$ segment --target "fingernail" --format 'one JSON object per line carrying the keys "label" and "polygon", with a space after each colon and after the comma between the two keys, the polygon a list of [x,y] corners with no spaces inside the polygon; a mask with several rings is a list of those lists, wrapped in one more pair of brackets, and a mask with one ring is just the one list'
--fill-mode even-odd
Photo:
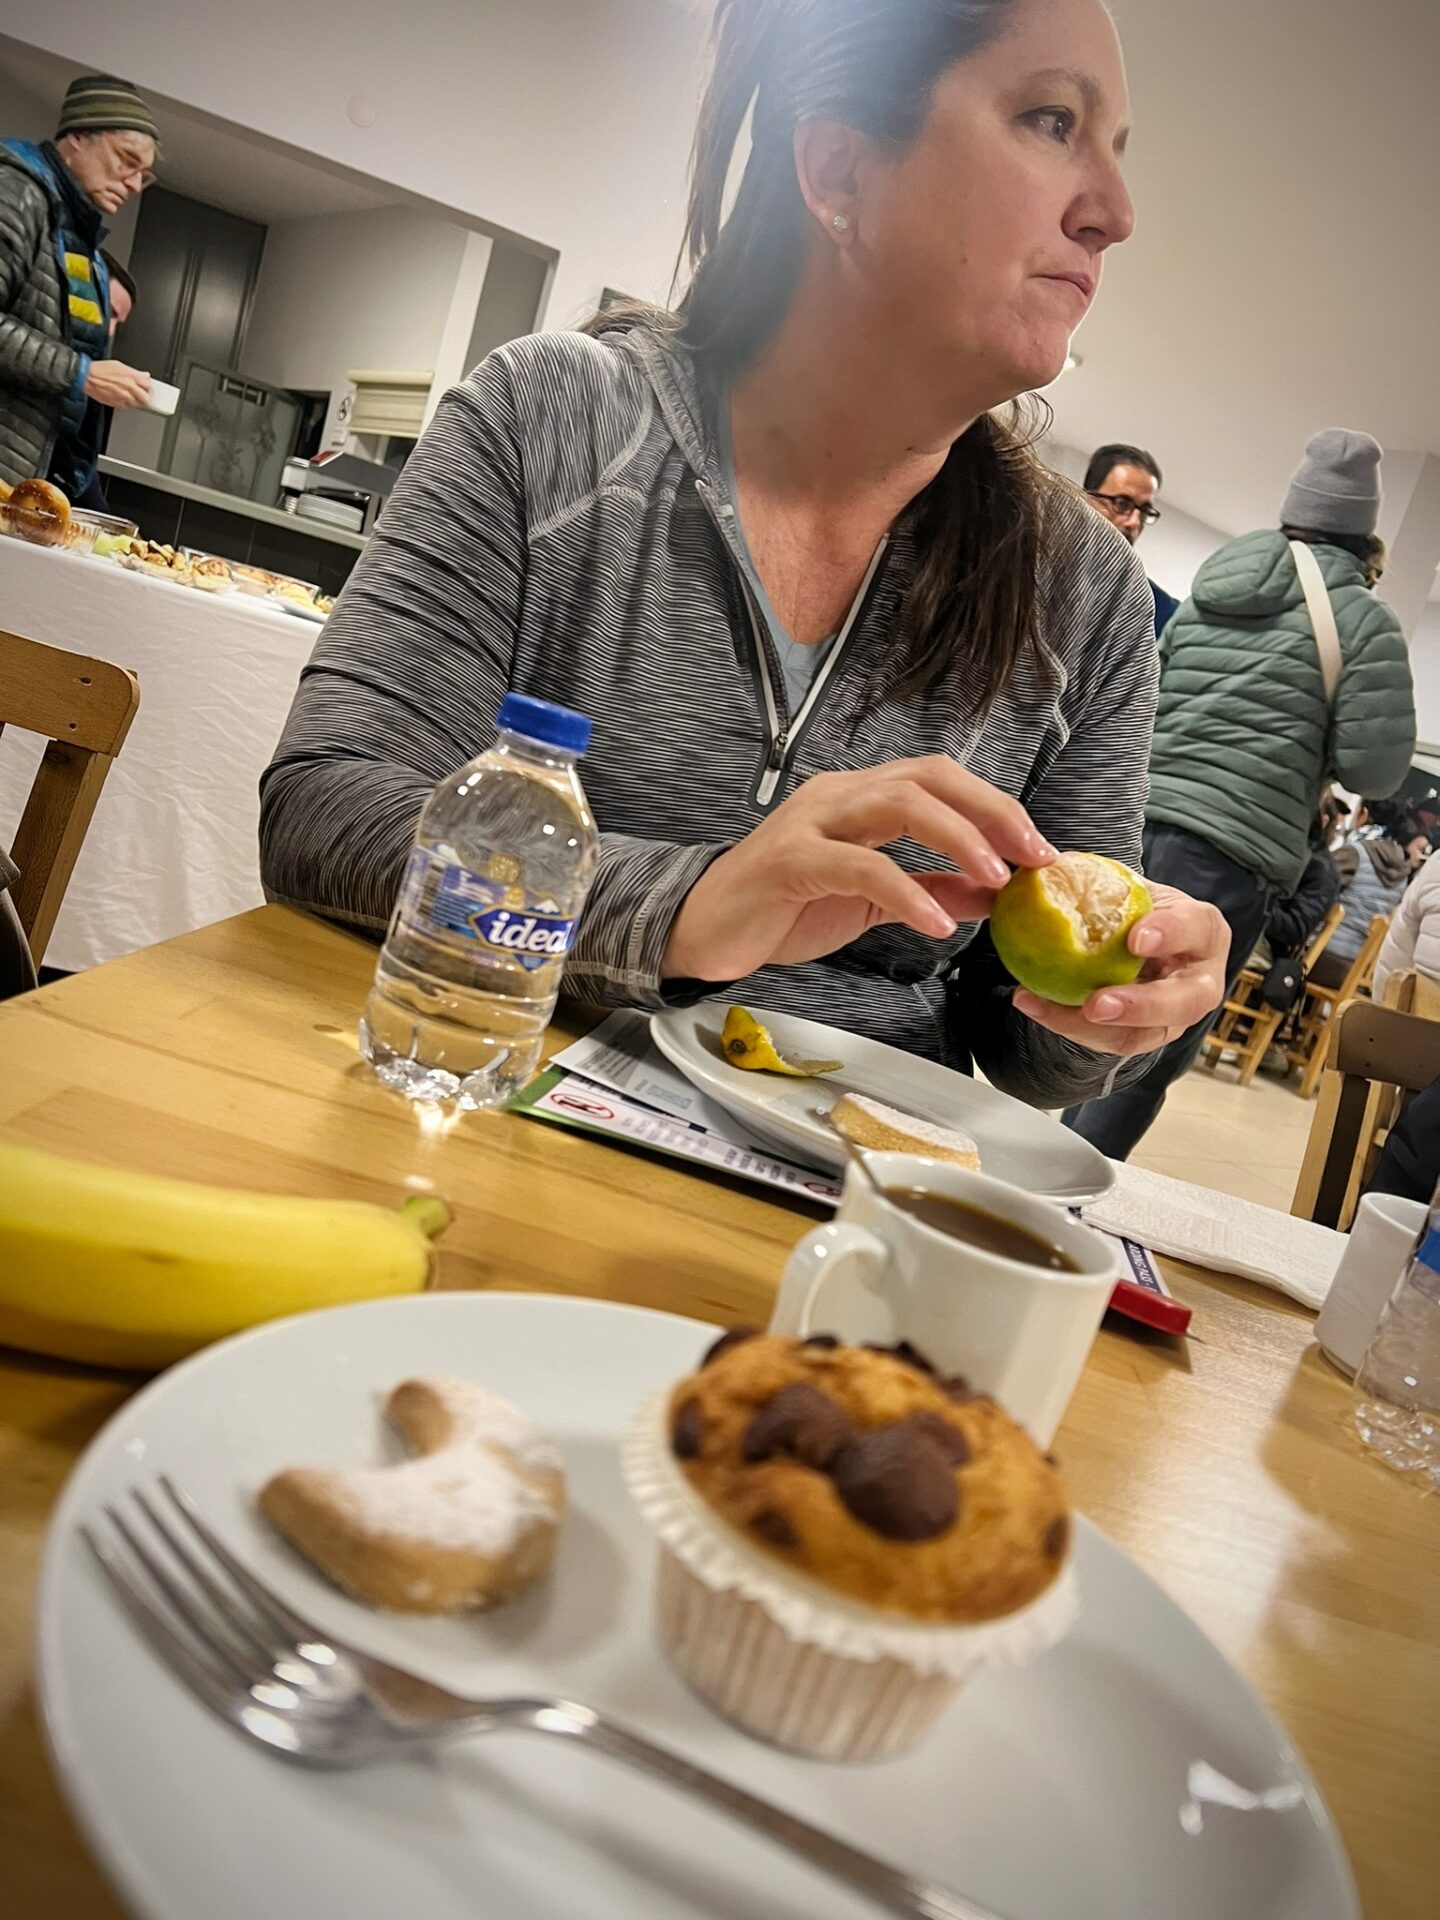
{"label": "fingernail", "polygon": [[1117,1019],[1124,1012],[1124,1003],[1117,994],[1102,994],[1092,1005],[1089,1016],[1092,1020],[1103,1022]]}
{"label": "fingernail", "polygon": [[931,929],[935,936],[939,938],[948,938],[955,933],[957,924],[952,918],[937,908],[929,917]]}
{"label": "fingernail", "polygon": [[1137,955],[1152,954],[1160,948],[1161,937],[1158,931],[1152,928],[1142,927],[1135,933],[1131,942],[1131,951]]}
{"label": "fingernail", "polygon": [[1011,876],[1011,870],[1005,862],[994,856],[982,856],[978,863],[980,871],[979,878],[986,884],[999,888],[1007,884]]}
{"label": "fingernail", "polygon": [[1057,849],[1038,835],[1033,835],[1030,842],[1031,849],[1037,858],[1044,860],[1052,860],[1059,857]]}

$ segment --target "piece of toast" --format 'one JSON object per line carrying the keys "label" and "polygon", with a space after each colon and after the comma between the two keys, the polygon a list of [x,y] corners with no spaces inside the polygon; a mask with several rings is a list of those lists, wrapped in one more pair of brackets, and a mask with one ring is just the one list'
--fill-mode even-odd
{"label": "piece of toast", "polygon": [[868,1150],[905,1152],[979,1171],[982,1164],[975,1141],[962,1130],[919,1119],[867,1096],[847,1092],[830,1112],[831,1121],[853,1144]]}

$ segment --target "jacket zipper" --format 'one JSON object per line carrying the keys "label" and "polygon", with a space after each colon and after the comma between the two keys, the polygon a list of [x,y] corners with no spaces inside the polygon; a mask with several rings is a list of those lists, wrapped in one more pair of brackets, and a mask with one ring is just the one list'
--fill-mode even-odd
{"label": "jacket zipper", "polygon": [[767,711],[772,733],[772,745],[755,796],[757,804],[768,808],[786,772],[790,756],[806,723],[847,646],[854,627],[869,601],[871,588],[889,546],[888,535],[879,542],[828,655],[786,731],[781,736],[765,652],[760,648],[755,607],[746,581],[746,596],[765,683]]}
{"label": "jacket zipper", "polygon": [[696,488],[737,568],[749,620],[763,700],[767,742],[766,754],[753,797],[757,805],[768,810],[787,771],[791,753],[826,684],[846,648],[855,624],[869,601],[872,587],[890,544],[888,534],[879,543],[828,655],[789,726],[782,731],[775,685],[771,675],[767,645],[749,577],[726,520],[733,517],[733,510],[716,508],[709,483],[699,479]]}

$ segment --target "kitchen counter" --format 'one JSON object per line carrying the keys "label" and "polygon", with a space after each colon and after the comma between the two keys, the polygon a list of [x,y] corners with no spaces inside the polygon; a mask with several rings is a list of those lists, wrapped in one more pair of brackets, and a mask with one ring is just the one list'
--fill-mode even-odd
{"label": "kitchen counter", "polygon": [[359,551],[367,544],[367,536],[357,534],[187,480],[102,455],[98,462],[102,475],[135,486],[143,487],[256,520]]}

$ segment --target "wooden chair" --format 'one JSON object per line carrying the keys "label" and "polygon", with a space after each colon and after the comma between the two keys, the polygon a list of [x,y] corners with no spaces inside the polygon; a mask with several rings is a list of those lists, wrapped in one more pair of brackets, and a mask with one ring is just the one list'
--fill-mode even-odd
{"label": "wooden chair", "polygon": [[1414,969],[1406,969],[1391,974],[1386,981],[1381,1004],[1431,1020],[1440,1020],[1440,983]]}
{"label": "wooden chair", "polygon": [[[1230,996],[1225,1000],[1219,1020],[1205,1039],[1205,1065],[1213,1071],[1225,1051],[1234,1050],[1239,1056],[1238,1085],[1249,1085],[1288,1014],[1267,1005],[1259,996],[1264,976],[1258,968],[1246,967],[1241,973]],[[1343,905],[1334,902],[1300,959],[1301,969],[1307,973],[1324,950],[1344,916]],[[1235,1029],[1241,1020],[1247,1024],[1237,1036]]]}
{"label": "wooden chair", "polygon": [[1359,999],[1346,1002],[1328,1026],[1319,1098],[1291,1208],[1292,1214],[1344,1230],[1352,1220],[1372,1142],[1365,1134],[1374,1091],[1397,1093],[1401,1107],[1440,1075],[1440,1022]]}
{"label": "wooden chair", "polygon": [[1374,915],[1362,943],[1340,985],[1327,988],[1307,979],[1295,1040],[1285,1049],[1292,1063],[1303,1068],[1299,1092],[1306,1100],[1314,1096],[1326,1060],[1330,1033],[1339,1012],[1347,1001],[1368,995],[1375,964],[1389,924],[1388,916]]}
{"label": "wooden chair", "polygon": [[48,741],[17,830],[11,854],[21,872],[14,903],[38,968],[106,777],[123,745],[140,700],[137,677],[120,666],[0,631],[0,733],[7,724],[46,736]]}

